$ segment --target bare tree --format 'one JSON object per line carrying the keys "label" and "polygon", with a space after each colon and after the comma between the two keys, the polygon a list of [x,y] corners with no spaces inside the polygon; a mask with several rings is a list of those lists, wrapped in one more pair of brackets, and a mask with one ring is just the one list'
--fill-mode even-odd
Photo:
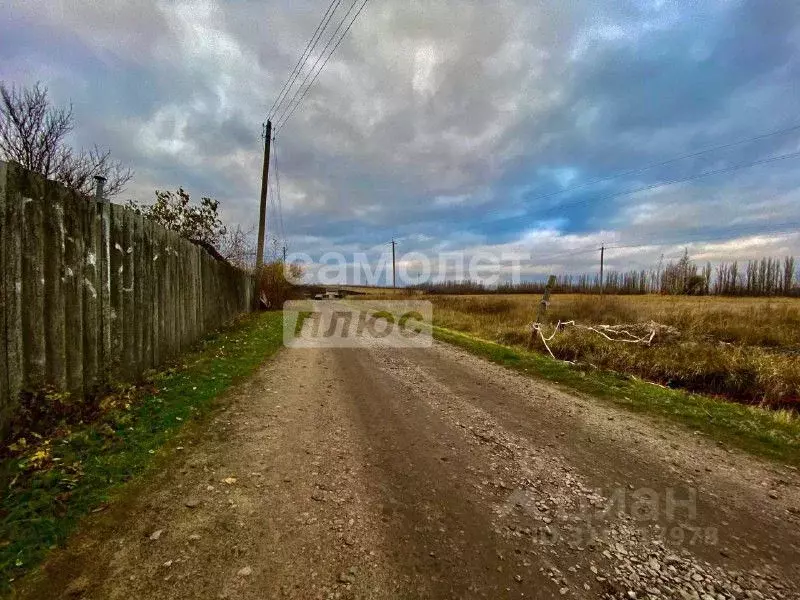
{"label": "bare tree", "polygon": [[120,193],[133,176],[133,172],[111,158],[110,151],[95,146],[90,150],[75,151],[65,139],[73,129],[73,117],[72,108],[58,108],[50,104],[47,88],[38,83],[29,88],[8,87],[0,81],[0,159],[19,162],[25,168],[62,183],[84,195],[91,196],[95,175],[106,178],[105,192],[109,197]]}
{"label": "bare tree", "polygon": [[231,229],[221,236],[218,243],[220,254],[233,265],[245,270],[250,270],[254,269],[256,252],[256,238],[254,230],[252,227],[246,230],[241,227],[241,225],[237,225],[235,229]]}

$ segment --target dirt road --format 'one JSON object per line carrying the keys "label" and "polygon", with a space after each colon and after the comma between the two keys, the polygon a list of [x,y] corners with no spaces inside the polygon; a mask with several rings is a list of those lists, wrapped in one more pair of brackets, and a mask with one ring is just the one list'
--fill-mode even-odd
{"label": "dirt road", "polygon": [[28,581],[18,594],[25,598],[157,599],[374,598],[797,598],[800,579],[800,478],[795,470],[773,467],[693,435],[559,391],[439,343],[432,348],[411,350],[371,349],[285,350],[230,395],[226,406],[202,437],[173,452],[165,470],[105,513],[94,516],[65,550],[54,553],[41,578]]}

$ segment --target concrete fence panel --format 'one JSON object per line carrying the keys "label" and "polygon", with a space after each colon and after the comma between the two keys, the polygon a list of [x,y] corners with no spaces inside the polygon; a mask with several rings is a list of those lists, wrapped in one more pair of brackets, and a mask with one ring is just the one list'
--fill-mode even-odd
{"label": "concrete fence panel", "polygon": [[203,248],[122,206],[85,199],[12,163],[0,163],[0,431],[4,432],[12,419],[20,394],[49,388],[81,395],[88,394],[111,382],[131,380],[188,350],[197,340],[253,306],[255,278],[212,256]]}

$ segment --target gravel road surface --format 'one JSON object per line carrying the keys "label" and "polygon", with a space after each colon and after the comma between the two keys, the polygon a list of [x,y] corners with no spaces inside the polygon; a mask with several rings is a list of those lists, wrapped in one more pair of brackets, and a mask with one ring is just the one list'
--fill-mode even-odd
{"label": "gravel road surface", "polygon": [[55,551],[40,576],[24,582],[18,593],[20,598],[155,599],[381,598],[684,598],[708,600],[735,598],[798,598],[800,577],[800,478],[796,470],[775,466],[713,443],[698,434],[617,410],[596,400],[578,397],[438,343],[427,349],[286,349],[228,395],[224,407],[201,436],[171,451],[167,466],[106,511],[93,516],[64,550]]}

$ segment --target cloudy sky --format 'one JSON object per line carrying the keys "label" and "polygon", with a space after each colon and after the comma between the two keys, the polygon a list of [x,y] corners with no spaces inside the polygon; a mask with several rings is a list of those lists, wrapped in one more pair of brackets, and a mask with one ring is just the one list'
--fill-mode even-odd
{"label": "cloudy sky", "polygon": [[[527,276],[595,270],[599,245],[622,246],[607,252],[608,268],[648,267],[687,248],[701,261],[800,253],[800,3],[793,0],[540,0],[371,0],[276,142],[284,226],[289,250],[319,256],[328,251],[386,253],[394,236],[401,252],[523,252],[535,257],[523,266]],[[229,224],[256,225],[262,157],[261,123],[328,5],[328,0],[161,1],[157,0],[12,0],[0,9],[0,80],[17,85],[45,82],[56,103],[74,103],[76,145],[101,144],[137,172],[124,197],[149,202],[155,190],[183,186],[193,194],[219,198]],[[282,238],[275,207],[270,209],[271,232]],[[351,4],[343,0],[332,21],[335,26]],[[726,148],[675,161],[670,160],[728,144]]]}

